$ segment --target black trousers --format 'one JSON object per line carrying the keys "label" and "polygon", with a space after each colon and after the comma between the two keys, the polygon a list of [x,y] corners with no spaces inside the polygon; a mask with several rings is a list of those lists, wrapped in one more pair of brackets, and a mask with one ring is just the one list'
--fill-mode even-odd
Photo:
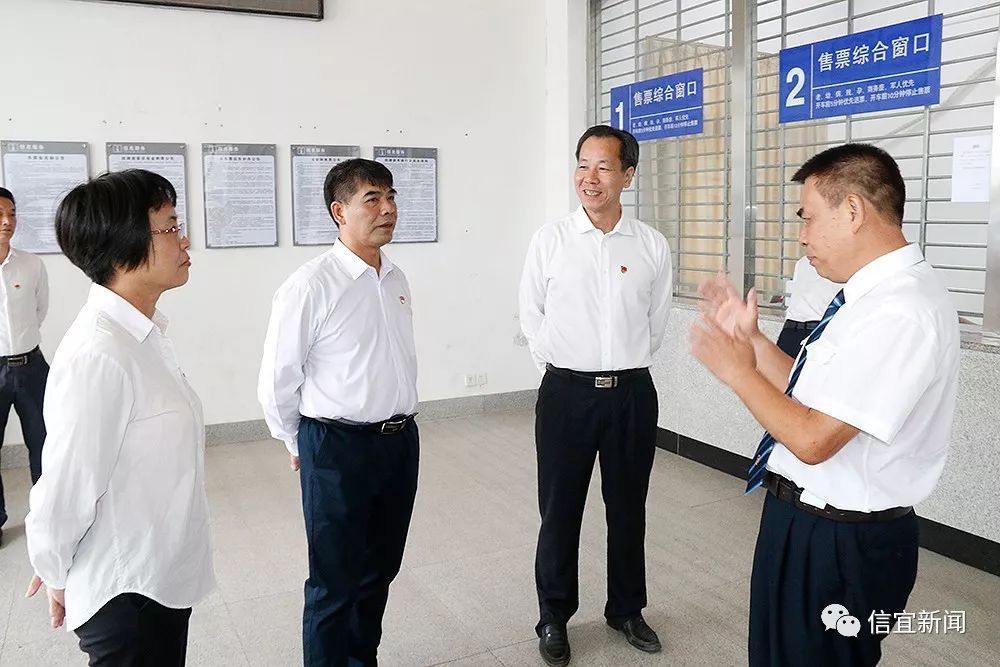
{"label": "black trousers", "polygon": [[535,423],[539,503],[541,522],[536,554],[535,571],[540,617],[536,632],[549,623],[566,623],[579,607],[578,576],[579,545],[582,519],[595,459],[599,458],[608,532],[607,545],[608,571],[606,618],[622,618],[639,612],[647,605],[645,571],[645,505],[655,449],[658,410],[657,395],[648,372],[606,389],[585,385],[547,371],[538,392]]}
{"label": "black trousers", "polygon": [[[903,611],[916,579],[918,552],[918,524],[914,512],[893,521],[878,523],[847,523],[816,516],[768,493],[764,502],[751,579],[748,653],[750,667],[827,667],[864,667],[879,663],[883,632],[872,633],[872,613],[893,615]],[[841,605],[861,624],[857,637],[843,636],[836,628],[828,629],[823,621],[823,611],[832,604]]]}
{"label": "black trousers", "polygon": [[[19,417],[26,446],[28,450],[31,479],[33,484],[37,481],[41,474],[41,455],[46,433],[42,410],[43,400],[49,367],[39,349],[35,348],[28,355],[28,364],[20,366],[10,366],[0,361],[0,441],[1,443],[12,406]],[[0,478],[0,526],[3,526],[7,519],[2,478]]]}
{"label": "black trousers", "polygon": [[[817,322],[804,323],[788,320],[780,333],[776,344],[781,350],[793,358],[796,358],[800,350],[802,341],[808,337],[817,323]],[[806,324],[813,325],[807,328],[793,326]]]}
{"label": "black trousers", "polygon": [[382,621],[390,585],[400,569],[417,487],[419,448],[418,428],[412,420],[399,432],[385,435],[326,423],[303,416],[299,426],[300,477],[308,549],[309,575],[304,588],[303,639],[304,665],[315,667],[367,667],[377,665],[377,649],[382,635]]}
{"label": "black trousers", "polygon": [[81,650],[88,654],[90,667],[180,667],[185,666],[189,623],[191,608],[175,609],[166,607],[144,596],[133,593],[125,593],[117,596],[108,602],[90,619],[75,630]]}

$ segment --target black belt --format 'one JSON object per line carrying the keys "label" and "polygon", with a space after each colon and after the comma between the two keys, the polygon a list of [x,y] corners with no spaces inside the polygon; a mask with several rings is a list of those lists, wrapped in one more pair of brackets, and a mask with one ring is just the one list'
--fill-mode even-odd
{"label": "black belt", "polygon": [[615,388],[623,382],[649,376],[648,368],[627,369],[623,370],[590,372],[577,371],[556,367],[550,364],[546,364],[547,371],[562,377],[597,388],[606,389]]}
{"label": "black belt", "polygon": [[27,365],[31,361],[43,355],[37,345],[35,348],[25,354],[9,356],[0,356],[0,365],[4,365],[14,367]]}
{"label": "black belt", "polygon": [[888,522],[907,515],[913,511],[913,507],[897,507],[874,512],[863,512],[837,509],[829,505],[820,508],[801,501],[800,497],[802,490],[791,481],[769,470],[764,473],[764,486],[768,491],[779,499],[788,502],[809,513],[836,521],[860,523],[867,522]]}
{"label": "black belt", "polygon": [[807,321],[803,322],[791,320],[785,320],[783,328],[785,329],[789,329],[810,331],[814,330],[820,321]]}
{"label": "black belt", "polygon": [[417,413],[409,415],[396,415],[386,420],[372,423],[356,422],[350,420],[340,419],[313,418],[322,423],[337,425],[351,430],[373,432],[381,434],[394,434],[403,430],[409,422],[413,420]]}

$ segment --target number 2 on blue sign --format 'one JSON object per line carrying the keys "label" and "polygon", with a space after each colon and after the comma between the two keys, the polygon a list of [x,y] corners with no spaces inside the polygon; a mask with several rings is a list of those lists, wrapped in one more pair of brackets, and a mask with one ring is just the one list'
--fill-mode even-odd
{"label": "number 2 on blue sign", "polygon": [[794,85],[786,99],[786,107],[793,107],[805,105],[805,98],[800,95],[805,83],[805,71],[800,67],[794,67],[787,72],[785,83],[792,84],[794,80]]}

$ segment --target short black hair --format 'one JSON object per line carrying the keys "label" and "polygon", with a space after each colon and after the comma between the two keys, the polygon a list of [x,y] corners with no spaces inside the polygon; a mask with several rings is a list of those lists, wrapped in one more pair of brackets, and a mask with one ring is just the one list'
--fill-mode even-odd
{"label": "short black hair", "polygon": [[831,207],[838,206],[849,193],[854,192],[861,195],[872,204],[874,208],[901,226],[904,214],[905,184],[896,161],[884,150],[873,145],[861,143],[849,143],[825,150],[809,159],[792,177],[792,182],[803,183],[810,177],[815,177],[817,189]]}
{"label": "short black hair", "polygon": [[[327,174],[324,184],[324,198],[328,214],[333,218],[331,207],[334,200],[344,203],[350,200],[362,185],[369,184],[385,188],[393,188],[393,179],[391,171],[383,164],[375,161],[361,158],[353,158],[342,162],[333,167]],[[339,224],[334,217],[334,221],[339,228]]]}
{"label": "short black hair", "polygon": [[9,199],[16,207],[16,202],[13,195],[10,190],[6,189],[7,188],[0,187],[0,198],[4,198]]}
{"label": "short black hair", "polygon": [[166,205],[176,206],[176,190],[167,179],[150,171],[139,169],[104,174],[72,189],[59,204],[55,218],[56,237],[63,254],[95,283],[106,286],[119,270],[133,271],[148,262],[151,245],[150,211],[157,211]]}
{"label": "short black hair", "polygon": [[620,147],[619,155],[623,170],[637,167],[639,156],[639,144],[635,137],[629,132],[606,125],[596,125],[585,131],[578,141],[575,156],[578,161],[584,141],[592,137],[612,137],[618,139]]}

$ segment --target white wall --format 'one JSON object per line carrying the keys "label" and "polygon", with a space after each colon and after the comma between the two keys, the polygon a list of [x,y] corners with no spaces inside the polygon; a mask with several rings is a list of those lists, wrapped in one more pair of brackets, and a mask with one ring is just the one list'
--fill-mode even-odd
{"label": "white wall", "polygon": [[575,163],[574,155],[578,138],[589,125],[587,114],[588,105],[586,80],[587,72],[587,2],[583,0],[545,0],[546,38],[545,120],[546,124],[546,220],[553,220],[566,214],[567,210],[579,205],[572,182]]}
{"label": "white wall", "polygon": [[[524,347],[517,346],[516,288],[529,235],[544,221],[547,206],[546,119],[546,6],[536,0],[477,1],[327,0],[327,18],[321,22],[68,0],[0,0],[0,25],[4,25],[0,138],[89,141],[93,175],[105,170],[104,144],[115,140],[187,142],[190,227],[194,245],[190,284],[165,296],[160,306],[172,319],[171,333],[186,371],[205,404],[209,424],[261,418],[254,390],[271,293],[293,269],[323,249],[291,247],[289,143],[360,144],[365,157],[375,144],[439,147],[439,243],[392,246],[387,250],[408,275],[413,290],[422,400],[530,389],[539,379]],[[205,250],[199,143],[220,141],[277,143],[280,248]],[[43,349],[49,357],[85,298],[88,281],[60,255],[45,257],[53,289],[50,315],[43,328]],[[487,386],[466,390],[465,373],[488,373]],[[6,440],[21,441],[12,418]]]}

